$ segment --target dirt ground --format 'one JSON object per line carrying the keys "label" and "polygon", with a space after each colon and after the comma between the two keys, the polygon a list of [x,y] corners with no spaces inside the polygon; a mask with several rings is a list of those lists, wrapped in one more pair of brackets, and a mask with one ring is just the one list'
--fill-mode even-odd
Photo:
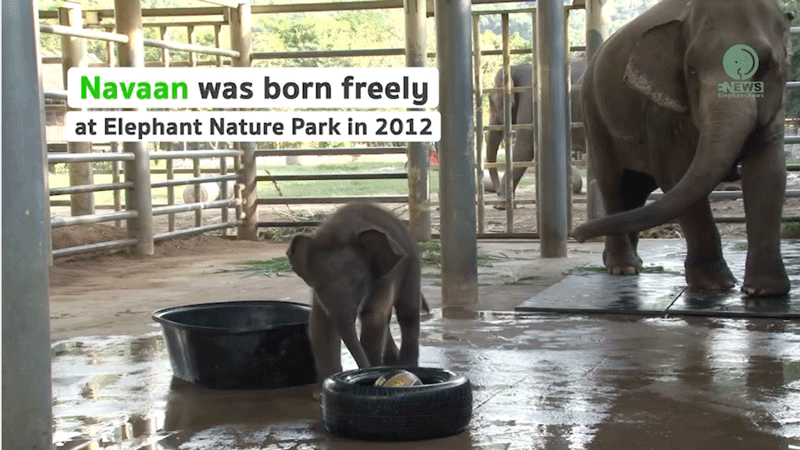
{"label": "dirt ground", "polygon": [[[149,316],[159,308],[184,304],[237,299],[269,299],[308,302],[308,288],[293,274],[280,274],[269,277],[231,273],[242,261],[265,260],[285,255],[286,241],[295,230],[283,230],[283,241],[240,241],[214,233],[158,243],[152,257],[131,257],[123,250],[101,252],[93,254],[56,258],[50,272],[51,325],[53,340],[89,335],[136,334],[159,329]],[[602,250],[602,242],[593,242],[588,248],[572,253],[569,261],[556,264],[531,257],[524,265],[511,268],[500,266],[493,272],[481,268],[482,288],[491,299],[483,308],[507,311],[557,281],[572,267],[584,264],[599,264],[599,254]],[[124,220],[118,229],[114,223],[60,228],[53,231],[53,247],[58,248],[124,238]],[[262,208],[259,220],[284,220],[288,217],[318,212],[325,207],[306,208],[293,206]],[[523,203],[515,211],[515,231],[535,232],[535,206]],[[743,215],[741,199],[714,201],[711,206],[716,216]],[[504,232],[506,212],[486,206],[486,232]],[[643,238],[682,238],[679,226],[668,224],[643,233]],[[504,248],[515,248],[538,253],[538,242],[506,241],[494,242],[494,250],[502,254]],[[745,238],[744,224],[719,224],[722,239]],[[435,308],[442,292],[438,281],[428,279],[422,289]],[[787,198],[783,215],[800,215],[800,199]],[[194,226],[194,213],[176,215],[177,229]],[[585,221],[585,203],[575,203],[573,224]],[[203,225],[219,220],[219,211],[204,211]],[[800,189],[800,176],[789,173],[789,189]],[[166,217],[157,217],[155,233],[167,231]],[[520,199],[533,198],[532,189],[523,187],[517,192]],[[386,205],[403,217],[407,217],[406,207],[398,205]],[[433,230],[438,233],[438,213],[433,213]],[[54,216],[69,213],[53,207]],[[487,199],[497,198],[492,194],[487,194]],[[582,193],[576,199],[586,199]],[[517,279],[529,280],[520,284]]]}

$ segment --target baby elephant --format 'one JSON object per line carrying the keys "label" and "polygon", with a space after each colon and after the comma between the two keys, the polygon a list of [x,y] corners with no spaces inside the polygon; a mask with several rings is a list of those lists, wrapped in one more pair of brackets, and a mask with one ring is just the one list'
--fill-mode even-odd
{"label": "baby elephant", "polygon": [[[361,369],[385,365],[417,366],[419,352],[420,308],[429,309],[421,292],[420,277],[420,260],[417,247],[404,225],[395,215],[373,204],[358,202],[341,207],[321,225],[313,236],[297,235],[292,239],[287,255],[294,271],[312,288],[313,295],[309,329],[309,336],[316,363],[318,381],[322,382],[327,377],[341,371],[341,338]],[[402,342],[399,351],[388,329],[393,306],[400,326]],[[355,327],[356,317],[361,320],[361,336],[359,341]]]}

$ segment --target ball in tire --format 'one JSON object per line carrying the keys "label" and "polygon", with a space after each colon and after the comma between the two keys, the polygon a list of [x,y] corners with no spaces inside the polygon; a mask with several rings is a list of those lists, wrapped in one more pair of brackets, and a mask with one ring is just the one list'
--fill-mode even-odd
{"label": "ball in tire", "polygon": [[377,379],[373,386],[385,387],[389,388],[396,387],[404,387],[421,385],[423,384],[419,378],[410,371],[400,369],[402,370],[394,370],[387,372]]}
{"label": "ball in tire", "polygon": [[[440,438],[456,434],[467,428],[472,414],[472,391],[470,381],[465,377],[439,368],[392,368],[382,367],[341,372],[330,377],[323,382],[321,396],[323,425],[326,430],[338,436],[356,439],[380,441],[407,441]],[[421,380],[423,385],[405,387],[399,390],[373,386],[377,379],[392,369],[401,369],[410,371]]]}

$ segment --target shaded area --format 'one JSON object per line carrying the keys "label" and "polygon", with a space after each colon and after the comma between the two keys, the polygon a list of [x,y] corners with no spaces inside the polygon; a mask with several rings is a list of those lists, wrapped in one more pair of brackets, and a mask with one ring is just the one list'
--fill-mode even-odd
{"label": "shaded area", "polygon": [[[725,317],[753,317],[800,318],[800,248],[795,241],[784,240],[781,251],[792,288],[788,298],[747,298],[740,291],[746,257],[747,247],[744,241],[724,242],[723,254],[733,274],[739,281],[733,290],[723,293],[695,293],[687,291],[683,271],[683,261],[685,257],[685,243],[681,241],[648,242],[654,251],[642,256],[645,261],[645,272],[635,276],[611,276],[601,268],[570,275],[514,309],[520,312],[603,313],[612,314],[628,314],[652,316],[680,316],[691,315]],[[659,273],[646,273],[649,265],[651,270]]]}

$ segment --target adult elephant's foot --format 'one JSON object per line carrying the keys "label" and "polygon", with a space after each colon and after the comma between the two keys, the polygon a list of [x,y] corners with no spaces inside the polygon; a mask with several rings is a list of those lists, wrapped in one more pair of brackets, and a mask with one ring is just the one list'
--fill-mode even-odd
{"label": "adult elephant's foot", "polygon": [[731,289],[736,285],[736,280],[724,260],[720,258],[712,261],[704,261],[700,262],[687,260],[685,264],[685,276],[688,286],[688,290],[694,292],[723,292]]}
{"label": "adult elephant's foot", "polygon": [[603,258],[607,271],[613,275],[637,275],[642,268],[642,261],[637,254],[633,252],[613,253],[604,251]]}
{"label": "adult elephant's foot", "polygon": [[788,294],[790,287],[790,283],[785,271],[783,264],[779,264],[776,268],[775,264],[770,267],[751,270],[746,272],[744,282],[741,291],[748,296],[753,297],[782,297]]}

